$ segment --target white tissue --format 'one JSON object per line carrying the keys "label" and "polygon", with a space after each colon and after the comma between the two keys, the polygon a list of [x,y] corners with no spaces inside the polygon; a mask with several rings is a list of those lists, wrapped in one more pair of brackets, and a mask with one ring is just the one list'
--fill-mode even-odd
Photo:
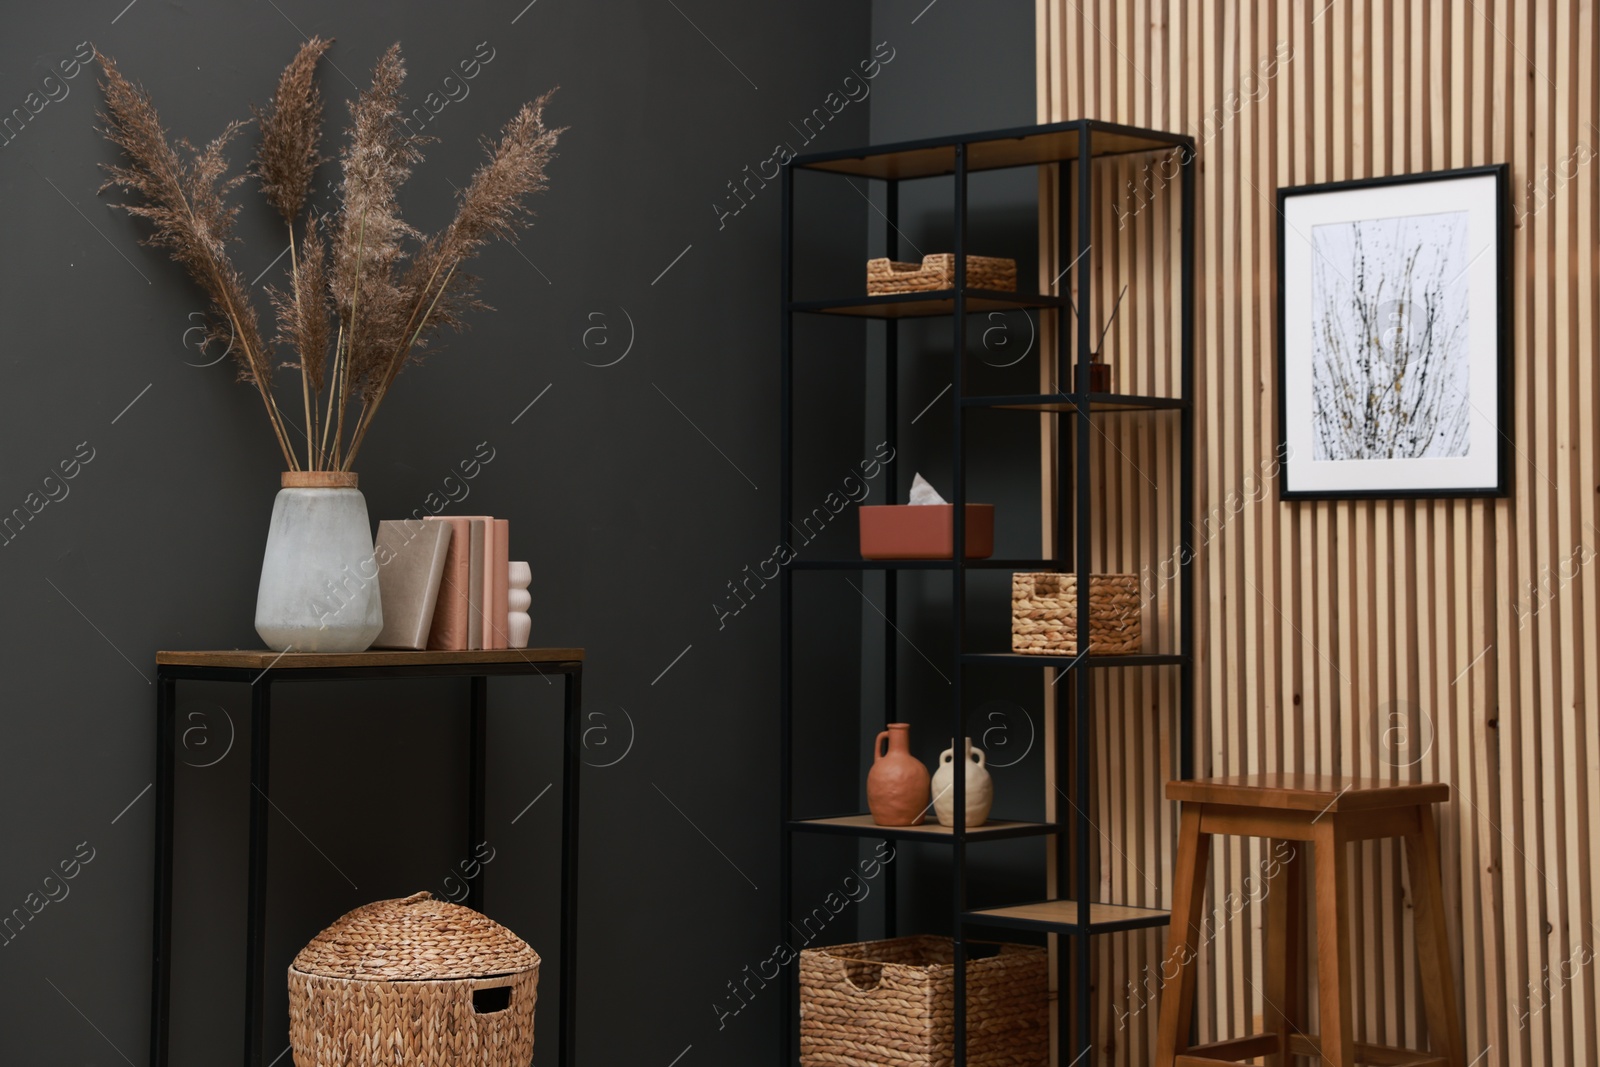
{"label": "white tissue", "polygon": [[915,476],[909,494],[908,505],[943,505],[947,503],[930,484],[918,472]]}

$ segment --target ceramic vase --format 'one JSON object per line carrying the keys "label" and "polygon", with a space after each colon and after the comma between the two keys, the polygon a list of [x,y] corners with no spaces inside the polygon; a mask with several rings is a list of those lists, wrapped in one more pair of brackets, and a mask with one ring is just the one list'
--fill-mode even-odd
{"label": "ceramic vase", "polygon": [[874,762],[867,778],[868,807],[876,824],[886,826],[916,826],[923,822],[930,798],[930,777],[926,767],[910,753],[908,723],[891,723],[877,737],[874,747]]}
{"label": "ceramic vase", "polygon": [[[968,829],[984,825],[987,820],[993,802],[993,787],[983,750],[972,745],[969,737],[964,740],[965,754],[965,825]],[[941,752],[938,768],[932,779],[933,803],[939,823],[946,827],[954,825],[954,747]]]}
{"label": "ceramic vase", "polygon": [[255,627],[262,640],[274,651],[315,652],[353,652],[366,650],[382,630],[381,602],[372,531],[365,503],[354,473],[319,471],[284,472],[271,517],[258,592]]}
{"label": "ceramic vase", "polygon": [[531,619],[528,613],[531,606],[531,595],[529,591],[532,578],[530,565],[524,561],[513,561],[509,563],[508,617],[507,621],[508,639],[508,648],[519,649],[528,647],[531,630]]}

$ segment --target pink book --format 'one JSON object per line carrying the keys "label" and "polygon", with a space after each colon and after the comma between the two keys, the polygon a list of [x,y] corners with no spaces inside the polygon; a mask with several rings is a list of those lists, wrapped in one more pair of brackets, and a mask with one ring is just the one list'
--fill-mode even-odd
{"label": "pink book", "polygon": [[507,558],[506,549],[499,540],[504,528],[501,522],[490,516],[472,515],[465,518],[483,523],[483,546],[481,584],[478,594],[473,599],[478,606],[482,635],[480,647],[485,650],[506,648],[506,620],[502,611],[497,619],[494,606],[497,600],[503,605],[508,594],[503,590],[496,596],[497,574],[501,572],[500,559]]}
{"label": "pink book", "polygon": [[484,648],[483,635],[485,616],[482,603],[482,595],[486,587],[484,576],[484,559],[485,531],[490,521],[472,516],[468,521],[471,542],[469,572],[467,583],[468,599],[467,613],[468,625],[467,650],[480,650]]}
{"label": "pink book", "polygon": [[509,625],[508,621],[509,605],[509,519],[497,519],[493,522],[496,529],[495,541],[493,607],[495,649],[505,649],[509,647]]}

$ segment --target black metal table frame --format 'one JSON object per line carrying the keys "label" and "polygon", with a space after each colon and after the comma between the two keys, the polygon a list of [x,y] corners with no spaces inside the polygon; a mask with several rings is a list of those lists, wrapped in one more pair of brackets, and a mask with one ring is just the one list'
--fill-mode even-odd
{"label": "black metal table frame", "polygon": [[[484,838],[486,822],[487,684],[488,676],[564,675],[564,762],[562,808],[559,1064],[571,1067],[575,1048],[575,957],[581,745],[581,660],[514,662],[269,668],[159,664],[157,668],[157,751],[151,1048],[151,1067],[167,1067],[169,1052],[176,753],[177,681],[245,682],[251,689],[251,743],[246,973],[245,1067],[263,1067],[264,1000],[266,976],[265,937],[268,841],[271,694],[274,683],[408,677],[469,676],[468,857]],[[466,905],[478,909],[482,906],[483,868],[469,881]]]}

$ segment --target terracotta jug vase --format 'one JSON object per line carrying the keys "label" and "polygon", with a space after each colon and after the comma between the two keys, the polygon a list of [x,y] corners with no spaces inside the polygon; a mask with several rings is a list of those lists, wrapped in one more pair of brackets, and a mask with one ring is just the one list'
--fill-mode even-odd
{"label": "terracotta jug vase", "polygon": [[886,826],[913,826],[922,824],[930,799],[930,776],[926,767],[911,754],[909,746],[909,723],[891,723],[877,737],[874,748],[874,762],[867,779],[868,806],[876,824]]}

